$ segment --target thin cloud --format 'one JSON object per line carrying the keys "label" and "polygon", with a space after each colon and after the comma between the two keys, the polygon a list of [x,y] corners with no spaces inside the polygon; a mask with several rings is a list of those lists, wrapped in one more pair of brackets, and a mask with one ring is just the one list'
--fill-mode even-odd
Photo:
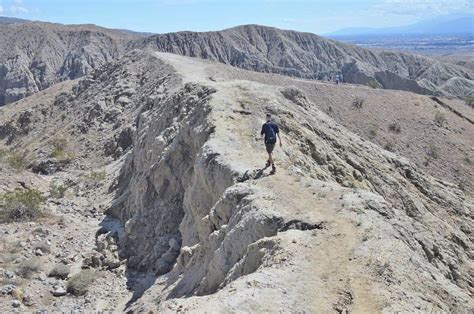
{"label": "thin cloud", "polygon": [[382,14],[406,16],[420,17],[445,15],[455,13],[466,12],[470,12],[474,11],[474,3],[470,0],[385,0],[383,3],[377,4],[368,10],[375,14]]}
{"label": "thin cloud", "polygon": [[5,13],[11,15],[16,15],[27,14],[32,12],[32,10],[24,4],[23,0],[15,0],[11,1],[6,1],[5,6],[1,5],[0,6],[0,13]]}

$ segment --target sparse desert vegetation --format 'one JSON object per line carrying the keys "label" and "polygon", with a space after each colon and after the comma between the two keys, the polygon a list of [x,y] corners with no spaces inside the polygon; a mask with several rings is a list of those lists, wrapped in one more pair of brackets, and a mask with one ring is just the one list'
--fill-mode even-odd
{"label": "sparse desert vegetation", "polygon": [[63,264],[59,264],[55,266],[54,267],[49,273],[48,276],[64,280],[69,276],[70,272],[70,266]]}
{"label": "sparse desert vegetation", "polygon": [[370,139],[375,139],[377,136],[378,131],[378,127],[375,125],[371,125],[369,129],[368,136]]}
{"label": "sparse desert vegetation", "polygon": [[105,180],[107,176],[107,172],[104,170],[94,170],[90,172],[86,177],[88,180],[94,182],[92,183],[97,183],[101,182]]}
{"label": "sparse desert vegetation", "polygon": [[8,155],[6,159],[8,164],[13,168],[16,170],[20,171],[26,169],[29,163],[26,153],[14,152],[9,155]]}
{"label": "sparse desert vegetation", "polygon": [[41,266],[41,261],[37,258],[31,258],[25,260],[19,264],[17,271],[18,275],[23,278],[28,279],[32,279],[33,275],[41,271],[42,267]]}
{"label": "sparse desert vegetation", "polygon": [[6,192],[0,195],[0,221],[22,221],[35,219],[41,215],[41,206],[45,203],[46,199],[41,192],[35,189],[17,189],[17,190]]}
{"label": "sparse desert vegetation", "polygon": [[465,100],[465,104],[472,108],[474,108],[474,97],[470,96],[466,96],[464,100]]}
{"label": "sparse desert vegetation", "polygon": [[58,199],[62,198],[65,196],[66,192],[69,188],[69,185],[65,183],[61,183],[53,181],[50,183],[49,192],[50,197]]}
{"label": "sparse desert vegetation", "polygon": [[87,270],[82,270],[68,279],[66,287],[67,291],[72,294],[78,296],[86,294],[90,285],[92,284],[97,277],[96,271],[85,269]]}
{"label": "sparse desert vegetation", "polygon": [[69,141],[65,138],[57,138],[51,141],[52,148],[51,157],[59,159],[65,159],[69,160],[74,158],[74,154],[69,148]]}
{"label": "sparse desert vegetation", "polygon": [[374,89],[380,88],[381,86],[378,82],[378,81],[374,79],[370,79],[367,84],[370,87]]}

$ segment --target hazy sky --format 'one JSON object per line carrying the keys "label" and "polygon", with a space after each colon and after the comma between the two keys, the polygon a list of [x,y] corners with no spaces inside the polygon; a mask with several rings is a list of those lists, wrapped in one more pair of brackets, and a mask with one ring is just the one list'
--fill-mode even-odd
{"label": "hazy sky", "polygon": [[113,28],[123,28],[160,33],[182,30],[192,30],[197,31],[218,30],[242,24],[259,24],[322,34],[348,27],[378,27],[407,25],[421,20],[438,17],[443,15],[472,13],[474,9],[474,0],[244,0],[238,1],[222,0],[53,0],[0,0],[0,15],[70,24],[91,23]]}

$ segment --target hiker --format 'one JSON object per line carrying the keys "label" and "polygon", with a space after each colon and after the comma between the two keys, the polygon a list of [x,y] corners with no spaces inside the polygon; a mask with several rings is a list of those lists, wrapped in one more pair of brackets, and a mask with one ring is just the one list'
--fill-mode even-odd
{"label": "hiker", "polygon": [[339,83],[339,74],[336,74],[335,79],[336,85],[340,84]]}
{"label": "hiker", "polygon": [[282,142],[279,133],[279,128],[277,124],[272,120],[271,114],[266,114],[266,122],[262,126],[261,135],[264,135],[264,141],[268,155],[268,159],[265,168],[266,170],[271,164],[272,168],[270,174],[274,174],[276,171],[276,169],[272,155],[272,153],[278,138],[280,147],[282,146]]}

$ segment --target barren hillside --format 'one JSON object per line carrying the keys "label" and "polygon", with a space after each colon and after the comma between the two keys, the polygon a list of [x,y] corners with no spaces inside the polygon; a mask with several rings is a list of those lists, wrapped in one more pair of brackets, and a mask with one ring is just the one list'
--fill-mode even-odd
{"label": "barren hillside", "polygon": [[[22,310],[87,311],[112,309],[116,311],[156,312],[352,312],[466,312],[473,308],[472,242],[473,197],[445,179],[432,177],[411,160],[401,156],[408,142],[419,153],[425,137],[413,137],[409,115],[417,124],[425,112],[444,112],[446,120],[439,126],[431,126],[432,116],[418,126],[428,139],[438,137],[442,146],[453,140],[455,146],[448,152],[455,158],[472,153],[473,127],[467,120],[428,97],[405,92],[376,90],[354,85],[340,86],[247,71],[217,63],[170,54],[134,50],[118,61],[110,63],[77,81],[62,83],[0,109],[0,147],[2,151],[0,193],[9,196],[2,202],[1,247],[2,289],[0,312],[10,312],[14,306]],[[265,112],[273,113],[282,130],[283,146],[276,150],[277,174],[258,171],[265,163],[265,153],[258,135]],[[371,142],[353,132],[369,118],[381,124],[376,134],[382,144],[391,132],[381,117],[400,114],[401,132],[392,136],[397,143],[393,153]],[[34,222],[13,220],[33,210],[9,192],[18,187],[17,193],[36,191],[47,199],[39,201]],[[355,96],[365,97],[361,108],[352,109]],[[468,164],[465,177],[472,176],[472,165]],[[442,156],[427,163],[445,162]]]}
{"label": "barren hillside", "polygon": [[132,35],[91,25],[66,25],[37,22],[24,23],[0,24],[0,106],[10,103],[35,93],[63,80],[80,77],[101,66],[122,56],[125,50],[126,42],[136,37]]}
{"label": "barren hillside", "polygon": [[374,51],[328,39],[312,34],[281,30],[269,27],[253,25],[240,26],[222,31],[205,33],[183,32],[151,36],[120,30],[113,30],[91,25],[67,25],[37,22],[0,24],[0,106],[18,100],[66,79],[72,79],[80,77],[108,62],[118,59],[127,51],[138,48],[152,47],[160,51],[208,59],[255,71],[276,73],[310,79],[326,80],[338,73],[342,73],[346,82],[373,86],[381,88],[412,91],[418,93],[451,96],[461,98],[472,95],[474,88],[472,68],[408,53]]}
{"label": "barren hillside", "polygon": [[305,78],[324,80],[341,72],[346,82],[383,87],[388,89],[405,90],[423,94],[438,94],[462,97],[474,94],[473,72],[466,68],[419,55],[407,53],[371,50],[325,38],[313,34],[282,30],[258,25],[245,25],[221,31],[200,33],[192,32],[182,32],[156,35],[136,41],[133,46],[141,48],[145,46],[153,47],[161,51],[208,59],[255,71],[276,73]]}

